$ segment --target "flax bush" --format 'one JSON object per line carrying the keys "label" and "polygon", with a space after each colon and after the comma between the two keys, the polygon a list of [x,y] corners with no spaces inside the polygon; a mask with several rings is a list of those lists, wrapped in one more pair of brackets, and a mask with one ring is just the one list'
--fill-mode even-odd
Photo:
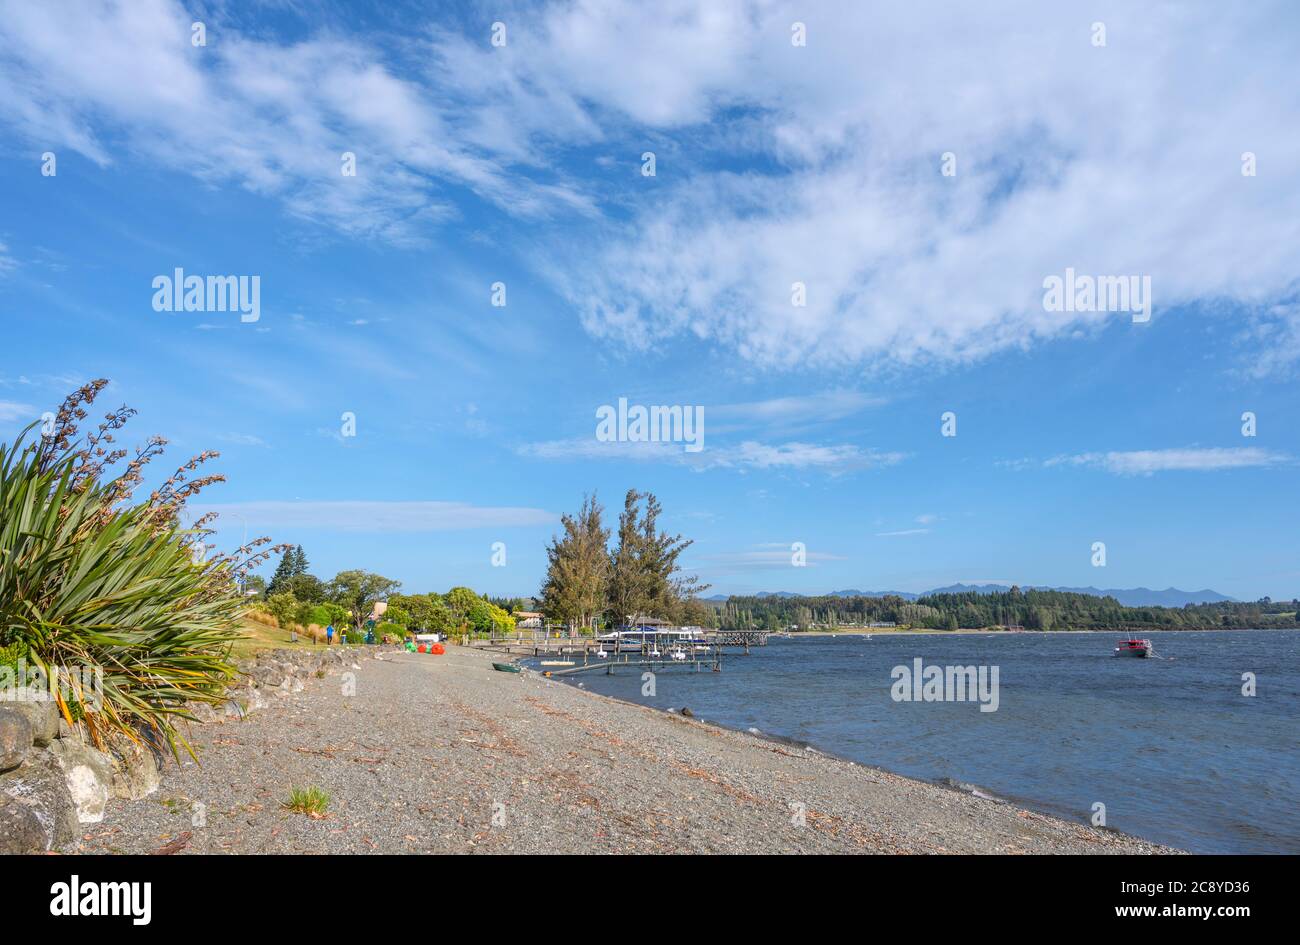
{"label": "flax bush", "polygon": [[[52,687],[60,713],[69,724],[80,726],[96,746],[105,747],[122,738],[190,747],[176,727],[178,720],[192,718],[186,703],[220,703],[235,672],[229,658],[244,603],[238,593],[236,579],[271,551],[252,552],[268,540],[261,538],[231,555],[209,555],[210,515],[184,528],[182,514],[186,501],[223,477],[195,475],[200,466],[217,454],[208,452],[191,459],[144,500],[134,498],[148,463],[161,453],[165,441],[155,437],[132,455],[119,475],[110,472],[131,454],[113,446],[114,435],[134,412],[124,407],[107,415],[94,433],[78,441],[76,425],[107,381],[95,381],[68,397],[50,430],[41,435],[29,427],[11,444],[0,444],[0,651],[19,654],[46,674],[73,671],[71,688]],[[81,668],[102,669],[102,694],[81,691]]]}

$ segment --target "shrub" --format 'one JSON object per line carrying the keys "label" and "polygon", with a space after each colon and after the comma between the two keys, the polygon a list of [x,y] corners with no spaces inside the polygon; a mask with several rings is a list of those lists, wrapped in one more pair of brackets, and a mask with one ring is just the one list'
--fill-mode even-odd
{"label": "shrub", "polygon": [[405,639],[407,632],[405,627],[399,624],[392,622],[382,622],[377,625],[374,631],[376,639],[382,639],[385,635],[398,640]]}
{"label": "shrub", "polygon": [[16,674],[19,668],[20,661],[25,659],[27,652],[26,646],[21,642],[16,642],[6,646],[0,647],[0,667],[7,667]]}
{"label": "shrub", "polygon": [[244,618],[251,621],[270,627],[278,629],[280,625],[278,620],[271,614],[258,605],[247,610],[244,614]]}
{"label": "shrub", "polygon": [[[35,442],[26,442],[31,426],[11,444],[0,444],[0,647],[13,654],[20,646],[28,662],[46,673],[73,671],[64,688],[53,687],[57,706],[66,722],[81,725],[94,745],[103,747],[119,738],[165,740],[175,753],[179,743],[189,748],[174,726],[177,719],[192,719],[187,702],[221,703],[236,672],[228,658],[244,605],[235,581],[259,556],[239,562],[223,554],[204,560],[207,516],[190,529],[181,529],[178,518],[186,500],[222,477],[191,475],[212,453],[201,454],[179,469],[144,502],[132,503],[133,490],[142,481],[141,468],[161,452],[164,441],[153,437],[117,478],[107,479],[104,470],[126,456],[126,451],[105,447],[133,412],[123,408],[111,414],[84,443],[75,440],[76,424],[107,381],[95,381],[71,395],[61,407],[52,433]],[[86,692],[80,670],[102,671],[101,692]]]}
{"label": "shrub", "polygon": [[294,621],[298,604],[293,595],[287,592],[281,592],[269,596],[266,601],[265,607],[275,618],[279,627],[286,627]]}
{"label": "shrub", "polygon": [[323,627],[333,624],[337,629],[348,622],[348,613],[346,609],[336,604],[325,603],[314,605],[310,621]]}

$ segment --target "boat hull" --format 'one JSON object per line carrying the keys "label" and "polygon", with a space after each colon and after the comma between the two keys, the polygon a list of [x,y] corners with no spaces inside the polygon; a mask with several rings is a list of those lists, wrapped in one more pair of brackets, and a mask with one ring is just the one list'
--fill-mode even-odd
{"label": "boat hull", "polygon": [[1148,651],[1144,648],[1117,648],[1114,652],[1114,657],[1145,658],[1149,656]]}

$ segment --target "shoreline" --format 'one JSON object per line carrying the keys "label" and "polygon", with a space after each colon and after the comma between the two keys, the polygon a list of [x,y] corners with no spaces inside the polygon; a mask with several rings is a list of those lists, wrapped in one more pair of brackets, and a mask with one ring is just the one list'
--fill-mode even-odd
{"label": "shoreline", "polygon": [[[1005,795],[978,784],[959,782],[951,778],[930,779],[904,774],[881,765],[856,760],[816,744],[754,727],[746,729],[713,720],[694,716],[683,716],[680,711],[673,708],[662,709],[581,687],[565,678],[554,680],[542,676],[537,669],[522,661],[533,658],[515,656],[507,660],[521,666],[523,672],[568,686],[588,696],[715,728],[735,735],[806,752],[876,773],[907,780],[942,790],[1054,819],[1087,828],[1091,826],[1084,821],[1071,819],[1048,803],[1020,795]],[[1163,845],[1159,842],[1107,827],[1093,828],[1137,843],[1157,845],[1169,852],[1191,852]],[[953,631],[923,631],[948,634]],[[825,633],[820,636],[847,635]],[[1105,632],[1101,631],[1074,631],[1079,632]]]}
{"label": "shoreline", "polygon": [[[501,655],[451,646],[443,657],[399,652],[306,678],[302,691],[288,691],[243,720],[226,717],[193,729],[202,764],[167,764],[158,794],[138,800],[111,803],[102,824],[84,824],[63,852],[296,853],[1000,853],[1139,854],[1183,852],[1112,831],[1094,828],[844,760],[819,751],[603,696],[529,671],[516,674],[492,670]],[[282,807],[291,789],[317,787],[331,796],[328,810],[318,818],[293,813]],[[191,825],[196,809],[204,813],[203,826]]]}
{"label": "shoreline", "polygon": [[[933,780],[902,774],[879,765],[858,761],[812,743],[755,728],[744,729],[700,717],[682,715],[680,710],[649,706],[581,687],[565,678],[559,680],[543,676],[541,671],[525,662],[533,657],[511,655],[497,662],[509,662],[520,666],[523,672],[546,682],[567,686],[588,697],[638,709],[692,724],[710,727],[737,737],[800,751],[870,772],[993,804],[1087,829],[1097,830],[1116,838],[1157,848],[1151,852],[1185,854],[1189,852],[1108,827],[1094,828],[1081,821],[1072,821],[1046,809],[1049,805],[1026,798],[1004,796],[980,785],[961,783],[949,778]],[[909,629],[901,630],[886,627],[884,632],[899,634],[996,634],[1010,631]],[[880,631],[811,631],[797,633],[794,637],[868,636]],[[1017,633],[1112,633],[1104,630],[1040,631],[1013,631]],[[1038,809],[1031,807],[1026,804],[1038,804]]]}
{"label": "shoreline", "polygon": [[1132,636],[1138,633],[1164,633],[1267,632],[1300,632],[1300,628],[1286,627],[1217,628],[1198,627],[1194,628],[1163,628],[1128,631],[1111,629],[1027,630],[983,629],[961,628],[954,630],[947,630],[927,628],[848,628],[840,630],[801,631],[790,633],[782,631],[769,633],[770,637],[782,639],[795,639],[803,637],[869,636],[880,635],[984,635],[993,636],[1031,634],[1040,635],[1095,634],[1116,634]]}

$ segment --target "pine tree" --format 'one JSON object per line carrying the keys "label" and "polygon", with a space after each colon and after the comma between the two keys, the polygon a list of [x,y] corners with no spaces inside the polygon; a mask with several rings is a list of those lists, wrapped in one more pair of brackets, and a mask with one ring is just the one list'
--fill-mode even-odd
{"label": "pine tree", "polygon": [[618,544],[610,555],[610,579],[609,604],[617,620],[624,620],[631,616],[652,616],[678,620],[685,614],[684,603],[710,588],[695,576],[683,577],[677,559],[693,542],[658,530],[657,521],[663,507],[653,494],[629,490],[619,519]]}
{"label": "pine tree", "polygon": [[609,556],[609,578],[608,603],[617,624],[646,612],[649,604],[644,571],[641,560],[640,492],[630,488],[626,494],[624,508],[619,517],[617,544]]}
{"label": "pine tree", "polygon": [[291,548],[284,552],[271,580],[266,589],[265,596],[268,598],[273,595],[287,590],[287,583],[294,575],[295,551]]}
{"label": "pine tree", "polygon": [[609,532],[602,524],[603,509],[593,496],[585,497],[577,516],[562,516],[563,538],[554,538],[547,551],[548,559],[547,577],[541,590],[542,610],[550,617],[576,627],[588,626],[605,608],[609,569],[607,550]]}
{"label": "pine tree", "polygon": [[711,586],[700,583],[698,576],[682,576],[678,560],[681,554],[693,544],[692,540],[657,530],[657,520],[662,511],[661,503],[651,492],[644,495],[646,507],[641,525],[639,562],[643,576],[642,583],[646,599],[646,610],[650,614],[679,622],[684,612],[684,602],[696,597]]}

